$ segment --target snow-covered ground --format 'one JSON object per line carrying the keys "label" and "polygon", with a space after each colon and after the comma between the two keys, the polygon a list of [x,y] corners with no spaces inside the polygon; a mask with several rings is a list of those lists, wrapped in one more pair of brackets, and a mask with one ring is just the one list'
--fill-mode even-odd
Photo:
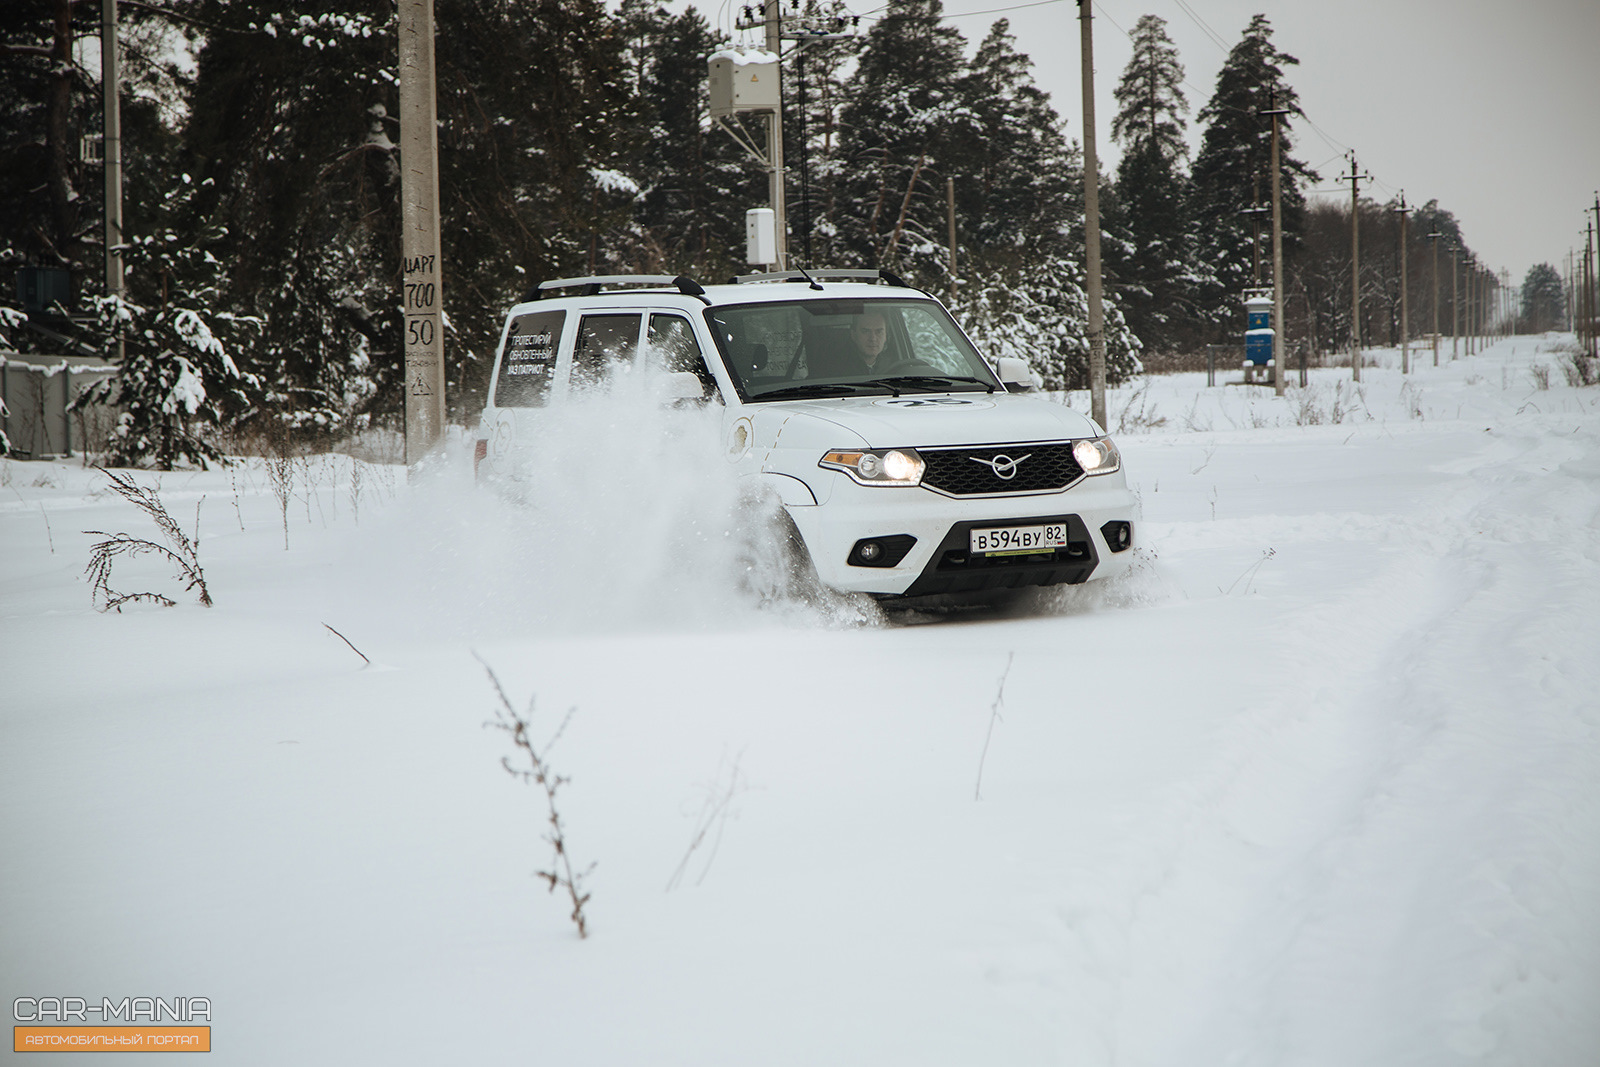
{"label": "snow-covered ground", "polygon": [[[149,557],[116,564],[113,588],[165,592],[179,605],[95,612],[83,574],[95,530],[153,535],[149,522],[77,463],[0,463],[0,997],[210,997],[215,1061],[230,1064],[338,1063],[1303,1065],[1600,1063],[1600,390],[1569,387],[1547,339],[1520,337],[1404,380],[1386,351],[1358,390],[1331,368],[1288,396],[1174,375],[1113,393],[1110,420],[1143,503],[1142,568],[1118,588],[1074,590],[1020,616],[901,617],[756,605],[736,588],[718,518],[724,491],[636,441],[616,475],[626,492],[568,493],[556,521],[462,485],[461,464],[409,486],[402,472],[317,456],[295,470],[286,523],[262,466],[161,476],[161,499],[187,529],[198,515],[209,610]],[[493,668],[542,741],[576,708],[550,757],[572,858],[591,873],[586,941],[535,873],[549,865],[541,794],[499,766],[520,754],[493,728],[494,694],[478,656]]]}

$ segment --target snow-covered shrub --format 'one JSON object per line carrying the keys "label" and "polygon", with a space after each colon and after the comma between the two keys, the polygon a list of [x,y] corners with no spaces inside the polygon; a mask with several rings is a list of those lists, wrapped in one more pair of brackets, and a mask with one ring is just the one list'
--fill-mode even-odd
{"label": "snow-covered shrub", "polygon": [[[96,332],[103,354],[117,365],[115,375],[84,390],[71,404],[79,412],[92,405],[112,405],[121,412],[107,442],[106,464],[117,466],[153,466],[164,471],[185,462],[204,466],[222,455],[207,434],[248,408],[258,380],[240,370],[229,349],[250,343],[260,322],[221,311],[222,264],[207,250],[225,235],[218,229],[201,229],[188,237],[167,229],[131,239],[122,247],[128,282],[125,293],[95,298]],[[196,192],[186,181],[169,195],[166,209],[177,219]]]}

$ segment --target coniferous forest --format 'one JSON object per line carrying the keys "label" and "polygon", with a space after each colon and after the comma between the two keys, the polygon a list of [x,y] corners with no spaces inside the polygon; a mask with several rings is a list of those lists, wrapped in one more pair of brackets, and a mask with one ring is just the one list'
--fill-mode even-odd
{"label": "coniferous forest", "polygon": [[[396,15],[390,0],[312,0],[288,14],[241,0],[152,0],[122,5],[125,300],[104,300],[102,170],[89,146],[100,132],[99,5],[78,0],[7,0],[0,14],[0,303],[15,307],[19,267],[68,267],[74,281],[65,319],[0,321],[10,348],[111,354],[122,372],[95,392],[128,412],[113,441],[112,460],[168,466],[215,456],[208,430],[243,428],[322,441],[392,418],[402,409]],[[598,0],[436,0],[436,68],[445,272],[447,388],[452,419],[469,422],[480,410],[502,312],[541,278],[599,273],[679,273],[714,282],[743,271],[744,209],[766,204],[766,177],[707,116],[706,57],[729,43],[699,11],[629,0],[613,11]],[[784,57],[785,155],[791,261],[799,266],[886,267],[945,299],[990,354],[1026,357],[1053,389],[1087,384],[1081,151],[1070,120],[1078,102],[1050,100],[1004,18],[975,43],[943,21],[941,0],[894,0],[849,38],[812,42]],[[1349,208],[1305,198],[1318,174],[1300,159],[1293,56],[1279,49],[1264,15],[1244,28],[1205,102],[1188,99],[1183,65],[1160,17],[1142,16],[1114,100],[1115,173],[1102,174],[1108,374],[1116,384],[1156,357],[1240,340],[1243,289],[1270,282],[1270,243],[1253,230],[1268,196],[1269,106],[1282,109],[1287,329],[1320,356],[1349,344]],[[1432,200],[1414,209],[1403,249],[1393,203],[1361,201],[1364,339],[1397,344],[1401,257],[1416,288],[1429,276],[1430,235],[1471,261],[1455,218]],[[956,276],[951,278],[946,181],[955,188]],[[1431,329],[1431,304],[1412,296],[1411,336]],[[849,11],[811,0],[806,12],[820,21]],[[1191,113],[1200,147],[1189,159]]]}

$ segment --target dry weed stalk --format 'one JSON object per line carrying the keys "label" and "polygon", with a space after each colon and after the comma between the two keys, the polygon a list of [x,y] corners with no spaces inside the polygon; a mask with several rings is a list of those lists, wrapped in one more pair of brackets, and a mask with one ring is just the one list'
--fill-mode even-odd
{"label": "dry weed stalk", "polygon": [[365,465],[359,460],[352,456],[350,460],[350,501],[353,515],[357,524],[359,524],[359,505],[362,488],[362,469]]}
{"label": "dry weed stalk", "polygon": [[[499,701],[494,721],[486,724],[509,735],[516,746],[526,754],[531,769],[521,770],[514,767],[509,756],[502,757],[502,767],[514,777],[541,787],[546,797],[550,830],[544,838],[554,849],[550,870],[537,871],[537,875],[546,881],[552,894],[559,888],[566,888],[572,905],[570,917],[577,927],[580,938],[587,937],[587,920],[583,909],[591,895],[583,889],[583,882],[595,867],[594,863],[575,874],[565,839],[565,830],[556,803],[556,794],[570,780],[554,773],[547,761],[549,751],[559,739],[576,709],[570,710],[544,748],[544,756],[532,745],[529,719],[515,711],[493,669],[480,657]],[[535,700],[530,698],[528,716],[532,715]]]}
{"label": "dry weed stalk", "polygon": [[710,850],[695,885],[699,885],[703,882],[718,851],[727,819],[732,813],[732,805],[737,796],[750,788],[745,784],[740,768],[743,752],[733,759],[726,788],[721,786],[722,772],[726,759],[720,764],[714,782],[704,787],[704,796],[694,835],[683,857],[666,886],[668,892],[678,887],[687,871],[694,853],[703,845],[708,834],[715,826],[715,833]]}
{"label": "dry weed stalk", "polygon": [[981,800],[981,781],[984,765],[994,726],[997,722],[1001,721],[1000,709],[1003,705],[1003,697],[1004,687],[1014,660],[1014,651],[1008,654],[1007,663],[998,683],[997,693],[991,708],[991,715],[975,782],[974,801]]}
{"label": "dry weed stalk", "polygon": [[161,532],[166,545],[120,532],[115,535],[93,529],[83,532],[105,539],[92,546],[90,560],[85,572],[92,582],[92,596],[104,600],[100,610],[120,610],[123,603],[148,602],[174,607],[175,601],[159,593],[121,593],[110,588],[109,581],[115,560],[122,556],[131,557],[151,553],[164,557],[173,564],[180,579],[186,580],[185,591],[197,590],[200,605],[210,607],[212,602],[198,558],[200,507],[205,497],[197,501],[194,538],[190,539],[166,510],[159,496],[159,486],[147,487],[139,485],[131,477],[95,467],[110,480],[113,491],[146,512]]}
{"label": "dry weed stalk", "polygon": [[286,448],[269,450],[263,456],[263,462],[270,485],[279,506],[284,536],[285,551],[289,550],[289,535],[287,521],[287,510],[293,491],[295,460]]}

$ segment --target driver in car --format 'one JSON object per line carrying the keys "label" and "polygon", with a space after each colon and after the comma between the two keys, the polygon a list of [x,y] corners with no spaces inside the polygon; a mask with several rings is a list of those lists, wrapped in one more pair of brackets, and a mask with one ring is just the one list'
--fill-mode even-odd
{"label": "driver in car", "polygon": [[[863,371],[867,374],[881,373],[879,363],[887,344],[888,336],[885,317],[880,312],[868,311],[854,317],[849,335]],[[896,361],[890,358],[884,358],[882,366],[885,370]]]}

